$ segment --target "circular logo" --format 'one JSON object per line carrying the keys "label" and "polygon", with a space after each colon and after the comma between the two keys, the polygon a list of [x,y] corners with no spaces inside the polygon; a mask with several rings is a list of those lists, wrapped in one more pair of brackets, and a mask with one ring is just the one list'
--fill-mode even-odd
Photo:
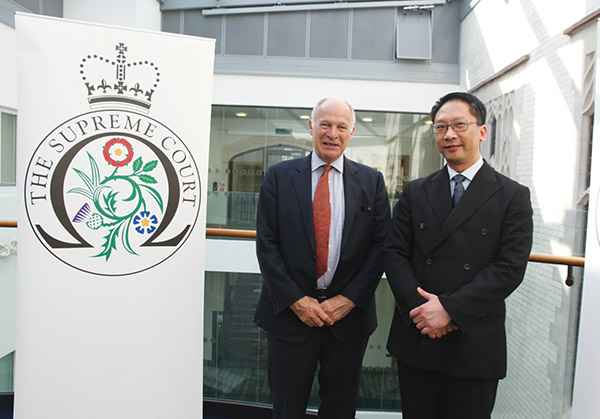
{"label": "circular logo", "polygon": [[53,255],[66,264],[81,271],[99,275],[118,276],[142,272],[163,262],[179,249],[193,230],[200,210],[201,183],[197,167],[189,150],[180,138],[166,126],[148,116],[125,110],[99,110],[80,115],[63,123],[46,136],[36,150],[27,168],[25,187],[25,206],[31,227],[40,241]]}

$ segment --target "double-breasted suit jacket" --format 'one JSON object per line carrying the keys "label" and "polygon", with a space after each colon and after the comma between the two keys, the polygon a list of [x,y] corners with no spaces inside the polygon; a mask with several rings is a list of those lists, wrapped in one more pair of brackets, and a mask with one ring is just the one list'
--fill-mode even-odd
{"label": "double-breasted suit jacket", "polygon": [[[522,282],[532,243],[532,212],[529,189],[498,173],[484,162],[455,208],[452,207],[447,166],[427,177],[407,183],[395,208],[392,228],[385,246],[386,275],[397,302],[388,342],[388,351],[398,359],[418,369],[441,371],[458,378],[481,379],[501,379],[506,373],[505,299]],[[409,317],[410,310],[426,302],[416,291],[417,286],[436,295],[459,329],[439,339],[433,339],[421,334]]]}
{"label": "double-breasted suit jacket", "polygon": [[[289,307],[292,303],[305,296],[317,297],[315,245],[312,211],[311,155],[303,158],[278,163],[268,170],[262,184],[257,213],[257,232],[256,249],[263,280],[263,284],[255,316],[255,322],[273,337],[292,342],[303,342],[310,334],[311,328],[300,321]],[[345,212],[339,263],[331,284],[326,292],[330,298],[341,293],[357,305],[347,316],[330,327],[336,340],[353,341],[368,337],[376,327],[374,292],[383,273],[382,247],[389,228],[390,216],[389,203],[382,174],[373,169],[345,158],[343,175]]]}

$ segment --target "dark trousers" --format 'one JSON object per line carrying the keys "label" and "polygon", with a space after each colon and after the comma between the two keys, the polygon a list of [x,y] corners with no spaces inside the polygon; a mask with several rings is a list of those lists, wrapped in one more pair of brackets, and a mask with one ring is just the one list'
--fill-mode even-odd
{"label": "dark trousers", "polygon": [[494,405],[498,383],[498,380],[481,380],[459,379],[440,372],[419,370],[398,360],[398,371],[403,419],[489,419]]}
{"label": "dark trousers", "polygon": [[368,338],[355,342],[341,342],[335,339],[328,327],[314,328],[309,338],[305,342],[293,343],[268,336],[268,370],[269,384],[273,397],[273,419],[304,419],[315,373],[318,363],[320,368],[318,378],[321,403],[319,409],[319,419],[352,419],[355,415],[359,384],[360,372]]}

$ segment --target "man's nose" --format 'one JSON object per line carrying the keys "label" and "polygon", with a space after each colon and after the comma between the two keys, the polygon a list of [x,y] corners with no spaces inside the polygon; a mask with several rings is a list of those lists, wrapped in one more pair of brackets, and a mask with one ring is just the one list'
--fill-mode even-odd
{"label": "man's nose", "polygon": [[339,132],[337,128],[333,126],[331,127],[329,127],[327,134],[331,137],[337,137],[339,134]]}
{"label": "man's nose", "polygon": [[452,125],[448,125],[447,129],[444,135],[444,138],[452,138],[456,137],[456,133],[453,128]]}

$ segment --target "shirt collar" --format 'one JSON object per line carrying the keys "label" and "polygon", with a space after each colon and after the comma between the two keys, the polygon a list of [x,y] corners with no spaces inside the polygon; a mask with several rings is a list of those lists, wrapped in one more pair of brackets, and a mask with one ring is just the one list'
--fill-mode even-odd
{"label": "shirt collar", "polygon": [[[311,155],[311,172],[329,163],[324,162],[316,153],[314,149]],[[336,160],[329,164],[333,167],[339,172],[343,174],[343,155]]]}
{"label": "shirt collar", "polygon": [[[475,163],[467,169],[460,173],[464,176],[470,181],[472,180],[479,170],[483,165],[483,158],[480,156],[477,162]],[[453,169],[448,165],[447,168],[449,174],[449,178],[452,179],[455,175],[459,173]]]}

